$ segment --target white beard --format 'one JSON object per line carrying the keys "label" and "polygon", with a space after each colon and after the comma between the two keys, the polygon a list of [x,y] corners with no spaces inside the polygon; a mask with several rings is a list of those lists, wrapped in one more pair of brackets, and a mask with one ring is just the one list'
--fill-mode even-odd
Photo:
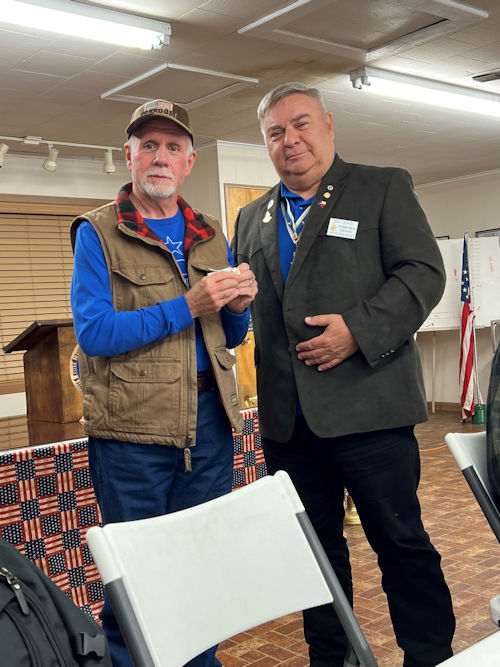
{"label": "white beard", "polygon": [[148,180],[147,175],[144,176],[139,185],[141,191],[145,194],[151,197],[160,199],[172,197],[177,193],[177,185],[173,175],[169,174],[170,181],[169,181],[168,185],[162,181],[158,181],[152,182]]}

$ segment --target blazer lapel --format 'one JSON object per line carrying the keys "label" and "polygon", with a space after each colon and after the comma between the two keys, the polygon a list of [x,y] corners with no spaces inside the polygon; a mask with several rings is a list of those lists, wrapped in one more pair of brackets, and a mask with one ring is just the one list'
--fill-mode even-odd
{"label": "blazer lapel", "polygon": [[262,249],[273,283],[280,300],[283,300],[284,288],[284,283],[281,269],[278,238],[278,210],[280,195],[280,185],[278,184],[269,191],[268,195],[264,199],[256,222],[259,224]]}
{"label": "blazer lapel", "polygon": [[337,155],[330,169],[324,176],[312,203],[310,211],[299,238],[298,244],[287,281],[287,289],[297,276],[310,250],[318,235],[331,216],[334,208],[341,194],[345,184],[345,177],[348,171],[348,165]]}

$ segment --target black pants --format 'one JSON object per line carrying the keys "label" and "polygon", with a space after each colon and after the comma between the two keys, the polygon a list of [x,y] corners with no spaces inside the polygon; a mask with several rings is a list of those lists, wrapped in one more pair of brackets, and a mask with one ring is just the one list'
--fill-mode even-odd
{"label": "black pants", "polygon": [[[348,597],[352,601],[352,584],[348,549],[343,533],[343,495],[345,486],[353,499],[367,538],[377,556],[382,575],[382,586],[387,596],[392,621],[398,644],[405,652],[404,667],[430,667],[450,657],[455,623],[450,594],[440,566],[440,556],[431,543],[422,523],[420,507],[416,493],[420,476],[420,463],[418,446],[411,427],[351,435],[337,438],[319,438],[311,432],[302,416],[298,416],[291,440],[283,444],[263,437],[262,443],[269,474],[281,469],[289,473],[321,542]],[[314,667],[342,667],[347,641],[332,606],[328,605],[303,611],[305,637],[309,644],[310,664]]]}

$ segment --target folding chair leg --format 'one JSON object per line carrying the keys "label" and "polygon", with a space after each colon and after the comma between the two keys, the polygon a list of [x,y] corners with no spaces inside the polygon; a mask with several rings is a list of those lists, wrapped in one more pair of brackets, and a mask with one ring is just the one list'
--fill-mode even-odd
{"label": "folding chair leg", "polygon": [[368,644],[356,619],[352,608],[312,525],[309,518],[305,512],[295,514],[314,554],[333,598],[332,604],[346,634],[352,648],[359,661],[365,667],[378,667],[378,664]]}
{"label": "folding chair leg", "polygon": [[105,587],[114,612],[120,620],[119,626],[135,667],[154,667],[154,663],[142,632],[132,605],[122,579],[118,579],[108,583]]}
{"label": "folding chair leg", "polygon": [[351,645],[349,644],[347,649],[346,656],[344,663],[344,667],[358,667],[360,664],[355,652]]}

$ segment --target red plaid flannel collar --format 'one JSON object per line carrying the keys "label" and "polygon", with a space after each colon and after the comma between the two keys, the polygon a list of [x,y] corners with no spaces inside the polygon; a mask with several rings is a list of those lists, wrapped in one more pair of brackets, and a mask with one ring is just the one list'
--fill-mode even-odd
{"label": "red plaid flannel collar", "polygon": [[[132,187],[132,183],[127,183],[120,190],[115,201],[118,218],[118,225],[123,224],[141,236],[161,241],[153,231],[148,226],[144,221],[142,216],[135,208],[130,199],[130,194]],[[211,237],[215,234],[215,230],[209,225],[205,221],[201,213],[194,211],[189,206],[180,196],[177,196],[177,202],[184,216],[185,222],[184,252],[187,253],[195,243],[205,240]]]}

